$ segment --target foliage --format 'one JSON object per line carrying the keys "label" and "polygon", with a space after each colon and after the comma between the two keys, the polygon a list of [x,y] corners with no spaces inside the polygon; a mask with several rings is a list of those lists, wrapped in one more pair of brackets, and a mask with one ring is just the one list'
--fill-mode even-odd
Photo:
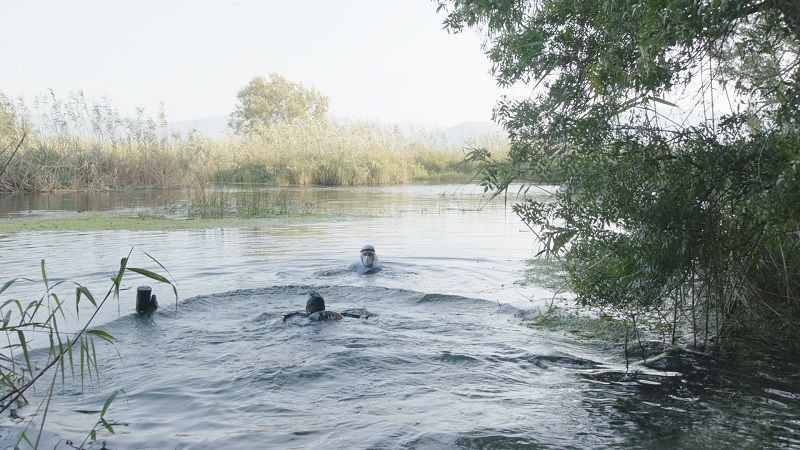
{"label": "foliage", "polygon": [[237,93],[237,104],[230,118],[229,125],[237,135],[250,135],[276,124],[289,123],[294,120],[324,120],[328,109],[329,99],[312,88],[307,88],[300,84],[289,81],[277,73],[271,73],[268,80],[260,76],[255,77]]}
{"label": "foliage", "polygon": [[184,136],[170,133],[163,110],[157,118],[147,117],[140,108],[135,117],[125,118],[105,99],[93,102],[87,101],[81,92],[73,93],[67,99],[58,98],[51,91],[50,95],[37,97],[31,107],[20,99],[13,103],[0,93],[0,104],[15,118],[13,122],[17,124],[16,136],[21,135],[23,127],[27,133],[25,143],[0,178],[0,192],[105,189],[117,189],[127,187],[174,187],[202,174],[204,166],[209,163],[210,146],[195,133]]}
{"label": "foliage", "polygon": [[[398,130],[368,122],[346,124],[312,119],[297,119],[287,123],[276,123],[240,140],[213,140],[204,138],[194,131],[184,136],[170,131],[163,110],[156,118],[147,116],[141,109],[134,118],[123,118],[108,100],[87,101],[80,92],[63,99],[51,94],[36,99],[32,107],[18,99],[15,103],[0,93],[0,126],[7,126],[0,135],[5,154],[0,147],[0,170],[10,160],[6,173],[0,173],[0,192],[190,187],[194,189],[214,183],[265,183],[281,185],[354,185],[400,183],[444,179],[466,180],[474,175],[473,166],[463,163],[463,154],[445,145],[442,137],[434,133],[401,134]],[[28,135],[13,160],[7,159],[26,131]],[[497,140],[488,142],[494,148],[504,148],[505,142]]]}
{"label": "foliage", "polygon": [[532,98],[501,100],[494,117],[504,123],[512,139],[509,161],[496,161],[488,150],[478,150],[469,155],[481,169],[486,190],[505,191],[511,181],[535,174],[562,182],[553,202],[526,200],[514,208],[545,242],[545,253],[563,260],[581,305],[614,309],[632,319],[654,313],[675,330],[688,323],[694,345],[705,344],[712,338],[742,338],[747,331],[764,330],[766,339],[795,336],[800,329],[800,147],[800,2],[786,1],[591,0],[587,1],[451,0],[438,3],[450,31],[479,26],[488,35],[487,52],[500,85],[533,85]]}
{"label": "foliage", "polygon": [[[35,390],[38,380],[49,373],[52,377],[37,409],[29,418],[20,418],[29,421],[16,445],[23,441],[37,449],[47,415],[48,407],[58,379],[65,385],[68,372],[73,379],[78,371],[82,390],[87,377],[91,381],[96,380],[100,375],[95,342],[98,340],[113,343],[114,337],[101,329],[90,328],[97,314],[112,296],[118,299],[124,276],[129,271],[169,285],[173,288],[177,302],[177,291],[172,283],[162,276],[149,270],[127,266],[131,254],[121,260],[120,265],[105,296],[101,299],[96,298],[87,287],[78,283],[66,281],[54,281],[48,276],[45,261],[41,259],[40,276],[44,291],[41,297],[28,302],[12,296],[0,303],[0,330],[8,337],[8,344],[0,353],[0,413],[18,406],[26,405],[38,395]],[[118,392],[114,392],[105,402],[96,426],[89,432],[89,438],[96,439],[98,426],[102,426],[113,434],[113,427],[104,417]],[[36,280],[25,278],[16,278],[7,281],[0,288],[0,295],[8,296],[15,285]],[[33,441],[27,433],[35,416],[41,416],[38,433]],[[34,347],[44,345],[47,349],[46,359],[42,361],[33,355]],[[70,332],[72,307],[79,323],[76,332]],[[73,288],[74,302],[58,292],[67,287]],[[81,309],[89,311],[89,318],[81,322],[79,316]],[[154,258],[156,264],[163,268]]]}
{"label": "foliage", "polygon": [[[216,181],[234,181],[257,182],[267,179],[272,183],[280,185],[312,185],[339,186],[396,184],[429,179],[443,173],[458,172],[463,179],[468,179],[474,172],[471,166],[463,164],[463,155],[459,152],[432,146],[436,136],[426,135],[407,137],[396,130],[368,122],[348,124],[342,124],[332,121],[297,120],[289,124],[277,124],[255,136],[246,137],[227,155],[232,159],[231,163],[221,163]],[[232,174],[234,178],[230,180],[223,180],[222,171]]]}

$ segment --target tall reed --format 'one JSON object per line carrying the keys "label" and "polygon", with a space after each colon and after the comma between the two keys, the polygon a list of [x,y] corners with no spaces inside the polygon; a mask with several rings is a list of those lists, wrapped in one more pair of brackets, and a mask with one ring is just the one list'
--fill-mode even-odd
{"label": "tall reed", "polygon": [[[251,182],[284,185],[311,185],[344,186],[406,183],[433,180],[468,180],[473,174],[472,165],[465,163],[462,152],[446,146],[443,137],[430,132],[410,137],[395,129],[368,122],[345,124],[329,120],[309,120],[271,126],[256,136],[240,139],[207,139],[194,131],[184,135],[170,130],[163,107],[155,118],[148,116],[140,108],[133,117],[125,117],[106,99],[88,101],[80,91],[61,99],[52,93],[37,97],[30,105],[20,99],[12,99],[0,93],[0,152],[26,132],[25,145],[9,163],[7,170],[0,178],[0,192],[189,187],[198,187],[210,182],[221,183]],[[498,141],[490,144],[502,148],[506,143]]]}

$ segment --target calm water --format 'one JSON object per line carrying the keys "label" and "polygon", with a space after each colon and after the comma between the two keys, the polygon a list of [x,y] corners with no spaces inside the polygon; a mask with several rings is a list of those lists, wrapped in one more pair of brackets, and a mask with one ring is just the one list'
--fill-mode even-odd
{"label": "calm water", "polygon": [[[97,418],[97,411],[111,391],[124,389],[107,414],[118,435],[100,434],[109,448],[417,448],[752,447],[800,447],[800,365],[770,357],[713,359],[682,353],[625,369],[625,361],[615,349],[524,327],[518,313],[549,301],[553,293],[541,287],[515,285],[536,249],[533,237],[501,201],[488,204],[477,189],[467,186],[411,186],[407,187],[295,190],[291,195],[313,203],[316,210],[342,214],[330,219],[265,221],[252,227],[168,232],[65,232],[0,234],[0,256],[5,277],[38,275],[39,258],[47,258],[51,278],[81,280],[97,294],[107,288],[119,259],[134,247],[132,265],[158,269],[142,252],[151,253],[167,267],[179,286],[180,308],[162,307],[151,319],[132,315],[133,294],[129,291],[100,315],[100,324],[118,339],[116,346],[98,345],[102,378],[81,392],[79,377],[59,388],[51,406],[43,438],[46,448],[69,448],[67,439],[79,445]],[[180,193],[156,194],[139,193],[76,201],[69,196],[19,197],[2,203],[3,215],[64,214],[71,210],[144,208],[183,200]],[[330,323],[282,322],[282,314],[302,308],[308,291],[320,291],[331,309],[366,308],[375,316]],[[361,277],[343,270],[366,241],[375,244],[386,267],[381,273]],[[0,444],[12,446],[22,427],[7,415],[0,420]],[[42,293],[34,284],[14,286],[13,296]],[[168,304],[169,289],[156,287],[162,305]],[[22,416],[34,414],[34,407],[16,411]],[[145,281],[128,277],[126,288]]]}

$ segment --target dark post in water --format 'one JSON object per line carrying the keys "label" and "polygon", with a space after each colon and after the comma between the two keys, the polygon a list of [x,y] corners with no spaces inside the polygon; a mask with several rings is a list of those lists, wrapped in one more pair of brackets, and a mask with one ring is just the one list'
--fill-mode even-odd
{"label": "dark post in water", "polygon": [[148,286],[139,286],[137,290],[136,309],[138,313],[144,313],[151,312],[158,308],[158,304],[156,299],[156,295],[151,295],[152,289]]}

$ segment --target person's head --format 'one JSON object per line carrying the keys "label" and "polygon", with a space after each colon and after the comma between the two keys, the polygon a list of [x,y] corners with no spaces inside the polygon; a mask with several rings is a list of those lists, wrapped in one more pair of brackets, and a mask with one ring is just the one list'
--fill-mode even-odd
{"label": "person's head", "polygon": [[317,293],[312,291],[309,295],[306,306],[306,313],[309,314],[325,310],[325,303],[323,297]]}
{"label": "person's head", "polygon": [[367,267],[372,267],[375,259],[375,249],[373,245],[364,245],[360,251],[360,255],[362,263]]}

